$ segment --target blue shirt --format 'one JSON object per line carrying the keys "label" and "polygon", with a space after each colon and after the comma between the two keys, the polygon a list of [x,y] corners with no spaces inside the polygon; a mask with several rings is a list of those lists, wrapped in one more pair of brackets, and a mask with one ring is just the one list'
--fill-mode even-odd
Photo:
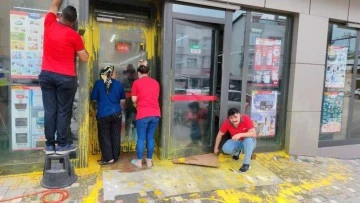
{"label": "blue shirt", "polygon": [[104,81],[100,79],[96,81],[93,89],[91,93],[91,100],[96,100],[97,102],[97,118],[101,118],[112,115],[112,114],[116,113],[121,112],[122,109],[120,104],[120,100],[125,100],[125,91],[123,86],[119,81],[112,79],[111,90],[108,95],[106,92],[106,89]]}

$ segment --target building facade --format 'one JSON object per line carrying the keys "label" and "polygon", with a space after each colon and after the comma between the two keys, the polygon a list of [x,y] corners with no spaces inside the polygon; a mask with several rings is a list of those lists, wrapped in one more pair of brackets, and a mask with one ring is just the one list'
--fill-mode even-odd
{"label": "building facade", "polygon": [[[72,162],[78,167],[86,167],[90,156],[99,153],[94,105],[89,102],[89,93],[95,80],[99,79],[99,69],[106,65],[115,65],[116,78],[122,82],[127,92],[127,101],[123,116],[121,149],[123,153],[135,151],[136,139],[136,128],[134,117],[136,112],[131,103],[131,86],[136,77],[137,60],[145,58],[149,61],[152,76],[160,82],[162,118],[156,136],[156,154],[163,159],[167,159],[211,152],[219,126],[226,117],[228,108],[235,107],[252,117],[258,136],[257,151],[285,150],[291,155],[324,156],[342,158],[360,158],[360,72],[359,68],[360,32],[360,0],[219,0],[213,1],[195,0],[162,1],[82,0],[70,0],[63,3],[62,8],[72,4],[78,11],[77,30],[84,30],[85,45],[91,57],[87,64],[77,62],[78,90],[74,104],[70,135],[80,147]],[[0,1],[0,145],[1,157],[0,167],[3,174],[39,170],[43,167],[44,124],[42,99],[37,77],[41,69],[43,21],[49,5],[40,0]]]}

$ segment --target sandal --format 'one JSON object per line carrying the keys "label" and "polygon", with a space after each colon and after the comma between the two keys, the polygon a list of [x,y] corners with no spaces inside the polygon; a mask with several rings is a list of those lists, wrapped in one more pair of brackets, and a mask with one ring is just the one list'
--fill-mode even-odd
{"label": "sandal", "polygon": [[99,160],[97,161],[99,165],[109,165],[114,163],[114,160],[111,160],[107,162],[103,160]]}
{"label": "sandal", "polygon": [[132,161],[131,159],[131,164],[138,168],[142,168],[142,160],[134,159]]}

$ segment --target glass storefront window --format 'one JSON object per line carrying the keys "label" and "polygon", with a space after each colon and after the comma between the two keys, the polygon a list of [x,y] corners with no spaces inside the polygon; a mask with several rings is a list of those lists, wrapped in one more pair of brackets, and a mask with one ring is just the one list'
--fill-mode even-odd
{"label": "glass storefront window", "polygon": [[351,137],[359,139],[360,137],[360,60],[360,40],[359,43],[357,47],[358,51],[358,58],[357,65],[353,67],[357,67],[356,68],[354,71],[354,78],[353,83],[355,87],[352,91],[353,104],[352,119],[351,127],[350,129],[351,133]]}
{"label": "glass storefront window", "polygon": [[[50,1],[38,0],[29,1],[25,0],[15,0],[13,1],[0,1],[0,109],[0,152],[2,155],[0,158],[0,166],[23,165],[43,162],[43,148],[45,139],[44,134],[44,114],[41,91],[38,81],[38,74],[40,73],[42,60],[43,27],[44,17],[48,10]],[[71,128],[71,132],[76,136],[78,127],[76,123],[76,112],[73,117]],[[63,3],[63,7],[68,5],[72,5],[79,9],[79,0],[70,0]],[[27,170],[35,170],[35,168],[27,167]],[[2,172],[7,173],[6,168]]]}
{"label": "glass storefront window", "polygon": [[288,26],[288,17],[280,15],[267,14],[265,13],[251,12],[249,44],[249,53],[246,94],[251,98],[251,102],[246,110],[250,113],[259,136],[267,140],[274,140],[279,142],[284,129],[284,121],[283,117],[286,105],[284,104],[285,92],[284,74],[289,65],[285,63],[285,57],[288,57],[288,53],[285,51],[288,44],[287,34]]}
{"label": "glass storefront window", "polygon": [[337,141],[360,137],[359,120],[359,115],[360,103],[356,95],[356,90],[360,87],[356,82],[357,75],[359,71],[354,67],[360,67],[355,63],[359,63],[355,59],[357,47],[360,47],[356,43],[358,32],[354,29],[345,27],[335,24],[329,24],[328,44],[326,61],[325,74],[324,91],[323,98],[320,133],[320,141]]}
{"label": "glass storefront window", "polygon": [[284,117],[286,105],[285,102],[286,72],[289,67],[288,59],[289,41],[288,35],[289,31],[290,19],[286,16],[247,11],[238,11],[233,14],[233,32],[231,52],[231,60],[229,90],[229,108],[234,107],[241,109],[243,113],[251,116],[258,135],[261,139],[259,141],[259,145],[268,141],[280,143],[284,131],[285,121]]}
{"label": "glass storefront window", "polygon": [[231,60],[229,85],[228,102],[228,108],[240,108],[241,104],[241,95],[242,85],[244,52],[245,48],[244,44],[245,34],[246,15],[246,11],[239,10],[235,12],[234,11],[232,21],[233,19],[232,26],[232,43],[230,55],[231,55]]}

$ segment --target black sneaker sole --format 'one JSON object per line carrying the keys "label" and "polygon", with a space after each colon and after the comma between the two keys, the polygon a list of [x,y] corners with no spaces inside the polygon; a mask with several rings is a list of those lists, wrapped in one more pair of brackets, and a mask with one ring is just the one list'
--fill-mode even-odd
{"label": "black sneaker sole", "polygon": [[243,172],[239,170],[237,171],[240,173],[244,173],[248,172],[251,168],[251,166],[249,166],[248,170]]}

